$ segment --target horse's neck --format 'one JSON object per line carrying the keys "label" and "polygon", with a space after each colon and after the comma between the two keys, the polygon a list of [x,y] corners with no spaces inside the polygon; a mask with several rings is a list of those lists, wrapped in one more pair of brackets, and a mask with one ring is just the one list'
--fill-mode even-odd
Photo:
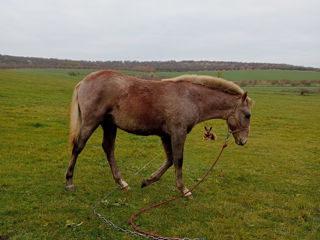
{"label": "horse's neck", "polygon": [[201,100],[200,102],[199,100],[200,117],[199,122],[205,121],[211,119],[224,119],[227,114],[232,110],[236,101],[236,96],[223,92],[219,91],[215,91],[210,94],[202,95],[203,96]]}

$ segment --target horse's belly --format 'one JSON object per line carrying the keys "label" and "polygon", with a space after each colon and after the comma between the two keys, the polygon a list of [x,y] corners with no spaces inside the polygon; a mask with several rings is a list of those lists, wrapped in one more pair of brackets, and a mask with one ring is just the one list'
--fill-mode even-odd
{"label": "horse's belly", "polygon": [[152,135],[157,134],[155,135],[161,134],[164,122],[166,122],[159,115],[157,116],[154,115],[146,112],[144,113],[136,111],[133,110],[135,109],[131,109],[131,111],[125,112],[120,112],[113,114],[114,123],[115,123],[117,127],[128,132],[140,135]]}

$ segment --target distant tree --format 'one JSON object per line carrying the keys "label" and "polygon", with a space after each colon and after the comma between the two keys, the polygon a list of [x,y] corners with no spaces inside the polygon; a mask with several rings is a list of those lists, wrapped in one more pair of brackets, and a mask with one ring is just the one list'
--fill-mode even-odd
{"label": "distant tree", "polygon": [[218,72],[229,70],[234,70],[245,69],[249,70],[262,69],[270,69],[303,70],[320,71],[320,69],[316,68],[296,66],[284,64],[254,63],[217,61],[176,61],[172,60],[168,61],[94,61],[85,61],[63,60],[51,58],[20,57],[4,55],[0,55],[0,68],[24,68],[28,67],[39,68],[56,68],[99,69],[131,70],[147,72],[164,71],[202,71],[204,70],[217,71],[217,77],[221,77]]}

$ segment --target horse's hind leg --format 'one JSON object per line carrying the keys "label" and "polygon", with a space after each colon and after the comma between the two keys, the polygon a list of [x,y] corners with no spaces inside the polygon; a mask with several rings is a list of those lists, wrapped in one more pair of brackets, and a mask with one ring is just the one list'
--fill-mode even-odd
{"label": "horse's hind leg", "polygon": [[173,162],[172,150],[171,141],[169,136],[166,136],[161,138],[164,149],[166,153],[167,158],[165,162],[158,170],[151,174],[152,175],[148,178],[143,179],[141,186],[142,188],[147,186],[159,180],[163,174],[167,171],[168,168],[172,166]]}
{"label": "horse's hind leg", "polygon": [[73,181],[73,177],[74,169],[78,155],[79,155],[85,146],[86,143],[89,138],[93,132],[96,128],[96,126],[85,126],[87,127],[82,127],[78,141],[75,141],[73,146],[71,159],[66,173],[66,190],[73,190],[74,188]]}
{"label": "horse's hind leg", "polygon": [[103,140],[102,146],[104,150],[110,166],[114,180],[121,188],[125,190],[129,190],[130,188],[129,186],[122,178],[121,172],[120,172],[114,156],[115,144],[116,135],[117,131],[117,128],[113,123],[106,121],[101,124],[101,127],[102,125],[104,131]]}

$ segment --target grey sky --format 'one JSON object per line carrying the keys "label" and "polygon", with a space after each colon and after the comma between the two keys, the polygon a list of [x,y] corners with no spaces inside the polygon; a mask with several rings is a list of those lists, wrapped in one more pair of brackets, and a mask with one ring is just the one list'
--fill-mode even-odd
{"label": "grey sky", "polygon": [[0,0],[0,54],[74,59],[79,60],[210,60],[284,63],[307,66],[320,67],[320,0],[210,0],[112,0]]}

